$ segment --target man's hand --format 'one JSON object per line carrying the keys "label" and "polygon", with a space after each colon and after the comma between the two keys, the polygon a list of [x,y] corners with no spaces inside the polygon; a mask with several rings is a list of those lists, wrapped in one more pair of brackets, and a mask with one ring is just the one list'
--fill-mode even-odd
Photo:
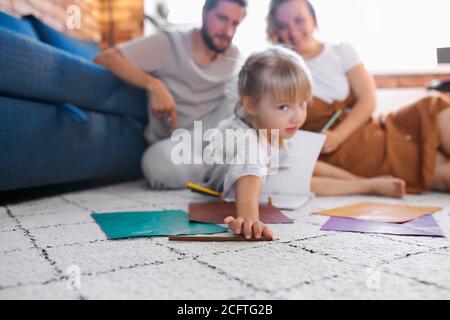
{"label": "man's hand", "polygon": [[148,87],[148,91],[150,92],[149,101],[153,114],[158,117],[170,117],[170,125],[172,131],[176,129],[176,104],[174,99],[172,95],[168,90],[164,84],[158,79],[153,78]]}
{"label": "man's hand", "polygon": [[150,94],[148,103],[150,104],[153,114],[160,117],[169,117],[172,131],[176,129],[176,104],[174,98],[161,81],[151,75],[146,73],[135,66],[128,62],[119,49],[115,48],[110,48],[95,57],[94,61],[108,69],[114,74],[123,80],[137,87],[146,89]]}
{"label": "man's hand", "polygon": [[273,239],[273,235],[272,232],[267,225],[256,219],[249,218],[245,217],[240,217],[236,218],[229,216],[224,219],[225,223],[229,225],[230,229],[236,234],[243,234],[247,240],[253,237],[257,239],[264,237],[269,239]]}
{"label": "man's hand", "polygon": [[337,150],[341,144],[342,143],[342,139],[341,138],[336,132],[330,130],[326,132],[326,140],[324,146],[322,150],[322,154],[329,154]]}

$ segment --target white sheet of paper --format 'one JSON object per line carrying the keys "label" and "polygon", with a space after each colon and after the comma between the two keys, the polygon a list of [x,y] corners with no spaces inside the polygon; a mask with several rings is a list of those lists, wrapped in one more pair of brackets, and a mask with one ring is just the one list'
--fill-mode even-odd
{"label": "white sheet of paper", "polygon": [[266,182],[263,187],[261,202],[267,203],[268,196],[272,197],[272,204],[281,209],[295,209],[300,207],[314,196],[311,190],[311,182],[314,168],[319,156],[326,138],[324,134],[315,133],[301,130],[294,137],[290,139],[291,148],[289,151],[289,168],[280,168],[275,175],[268,176]]}
{"label": "white sheet of paper", "polygon": [[[272,205],[280,209],[289,210],[294,210],[299,208],[306,204],[306,203],[315,196],[312,192],[311,194],[307,195],[291,195],[275,194],[270,196],[272,199]],[[267,204],[268,200],[268,195],[263,195],[260,202],[261,203]]]}

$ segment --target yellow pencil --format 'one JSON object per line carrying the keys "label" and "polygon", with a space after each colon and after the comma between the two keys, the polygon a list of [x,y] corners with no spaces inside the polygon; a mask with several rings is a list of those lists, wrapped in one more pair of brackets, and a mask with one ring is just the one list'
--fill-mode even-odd
{"label": "yellow pencil", "polygon": [[188,182],[186,186],[188,188],[192,190],[190,191],[198,192],[212,196],[219,197],[221,196],[221,193],[218,192],[208,188],[189,182]]}
{"label": "yellow pencil", "polygon": [[340,110],[337,110],[326,124],[321,131],[321,133],[326,133],[331,126],[337,121],[342,112],[342,109],[338,109]]}

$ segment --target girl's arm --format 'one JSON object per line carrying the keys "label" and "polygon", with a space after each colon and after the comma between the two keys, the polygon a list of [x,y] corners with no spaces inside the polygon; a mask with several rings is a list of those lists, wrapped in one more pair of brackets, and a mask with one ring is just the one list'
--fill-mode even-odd
{"label": "girl's arm", "polygon": [[343,142],[356,130],[362,125],[369,120],[376,107],[376,96],[375,98],[376,85],[373,77],[369,74],[364,65],[361,64],[356,66],[346,73],[350,86],[356,97],[356,102],[348,116],[344,120],[336,129],[327,132],[327,140],[323,149],[323,153],[330,153],[336,150],[342,142]]}
{"label": "girl's arm", "polygon": [[343,169],[334,166],[322,161],[318,161],[314,169],[313,176],[333,178],[337,179],[346,180],[351,180],[360,179],[360,177],[352,174],[349,172]]}
{"label": "girl's arm", "polygon": [[259,219],[259,202],[262,186],[261,178],[254,176],[243,176],[237,180],[235,193],[236,197],[236,202],[237,218],[232,217],[228,217],[223,221],[227,223],[235,234],[243,234],[246,239],[254,238],[258,239],[262,236],[271,239],[273,238],[271,230],[263,223]]}

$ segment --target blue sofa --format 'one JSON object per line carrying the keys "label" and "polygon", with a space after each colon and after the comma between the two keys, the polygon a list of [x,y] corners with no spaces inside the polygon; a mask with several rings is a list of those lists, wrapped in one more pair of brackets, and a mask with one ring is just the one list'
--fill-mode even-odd
{"label": "blue sofa", "polygon": [[102,67],[92,62],[92,57],[99,51],[95,43],[76,40],[53,29],[31,16],[19,19],[0,11],[0,192],[33,187],[105,179],[126,180],[141,177],[140,159],[147,145],[143,137],[143,131],[147,121],[145,92],[124,83]]}

